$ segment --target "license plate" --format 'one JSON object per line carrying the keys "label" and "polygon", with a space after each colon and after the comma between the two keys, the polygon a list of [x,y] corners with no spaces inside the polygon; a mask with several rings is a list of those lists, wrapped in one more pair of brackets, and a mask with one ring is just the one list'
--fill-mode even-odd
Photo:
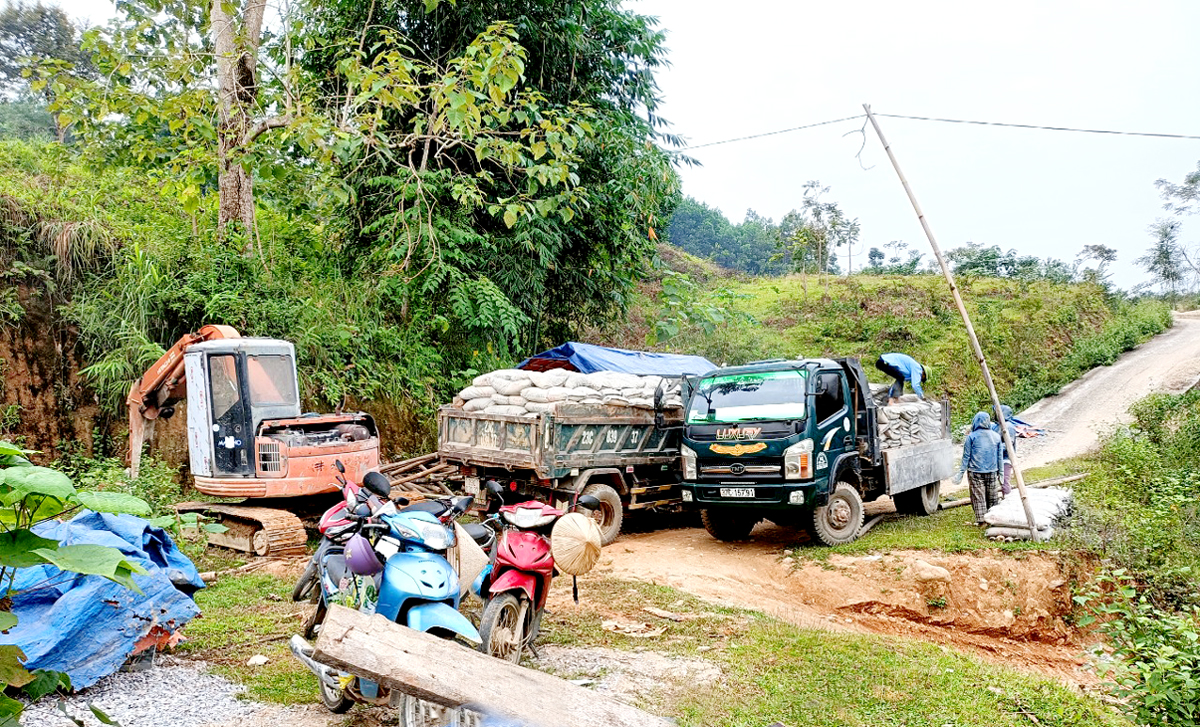
{"label": "license plate", "polygon": [[476,477],[466,477],[464,481],[464,489],[467,494],[478,495],[480,492],[480,478]]}
{"label": "license plate", "polygon": [[720,496],[724,498],[738,498],[753,499],[755,496],[755,490],[752,488],[720,488]]}

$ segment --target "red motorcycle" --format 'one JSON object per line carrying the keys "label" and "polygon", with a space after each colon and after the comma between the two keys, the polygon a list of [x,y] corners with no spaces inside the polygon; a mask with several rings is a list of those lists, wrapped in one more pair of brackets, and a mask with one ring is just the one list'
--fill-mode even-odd
{"label": "red motorcycle", "polygon": [[[498,482],[489,481],[486,488],[500,506],[488,523],[500,522],[500,531],[493,547],[489,564],[476,581],[473,590],[486,602],[479,630],[482,641],[480,651],[517,664],[526,648],[530,649],[540,630],[540,624],[551,582],[557,573],[550,535],[554,526],[567,512],[535,500],[503,505],[505,490]],[[571,510],[581,506],[593,510],[601,504],[595,497],[584,495],[579,497]]]}

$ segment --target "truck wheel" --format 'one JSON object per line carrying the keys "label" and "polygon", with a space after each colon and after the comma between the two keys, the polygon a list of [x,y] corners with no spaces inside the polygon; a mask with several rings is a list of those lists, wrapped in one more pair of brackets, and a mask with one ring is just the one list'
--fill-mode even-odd
{"label": "truck wheel", "polygon": [[903,514],[912,514],[922,516],[928,516],[934,514],[938,510],[940,498],[940,482],[934,482],[918,488],[895,495],[893,499],[897,512]]}
{"label": "truck wheel", "polygon": [[609,485],[602,483],[594,483],[586,486],[582,494],[593,496],[600,501],[600,505],[594,512],[593,516],[596,520],[601,532],[601,545],[606,546],[614,542],[621,530],[623,519],[623,505],[619,494]]}
{"label": "truck wheel", "polygon": [[735,541],[748,539],[750,533],[761,518],[755,515],[728,511],[724,513],[716,512],[704,508],[701,512],[702,523],[706,531],[714,538],[723,541]]}
{"label": "truck wheel", "polygon": [[857,490],[847,483],[838,482],[826,505],[817,508],[813,511],[811,533],[818,542],[828,547],[852,542],[856,539],[864,521],[864,506]]}

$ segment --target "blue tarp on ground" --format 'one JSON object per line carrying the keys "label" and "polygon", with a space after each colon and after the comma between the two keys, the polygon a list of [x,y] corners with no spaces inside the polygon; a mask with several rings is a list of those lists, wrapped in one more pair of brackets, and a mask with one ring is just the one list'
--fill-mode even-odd
{"label": "blue tarp on ground", "polygon": [[613,348],[575,342],[569,342],[535,355],[522,362],[517,368],[540,370],[562,366],[557,362],[567,362],[576,370],[582,373],[593,373],[601,371],[608,371],[640,375],[679,376],[684,374],[697,375],[706,373],[717,368],[713,363],[700,356],[644,352]]}
{"label": "blue tarp on ground", "polygon": [[57,540],[63,545],[94,544],[117,548],[129,559],[144,567],[149,574],[133,576],[143,593],[137,593],[101,577],[64,572],[53,566],[39,566],[18,570],[13,590],[26,591],[13,598],[13,610],[20,624],[0,637],[0,644],[16,644],[25,652],[27,669],[49,669],[68,673],[75,689],[83,688],[118,670],[134,650],[135,644],[157,626],[171,633],[200,613],[190,594],[205,585],[193,563],[180,552],[166,532],[137,517],[84,511],[68,522],[43,523],[34,529],[41,537]]}

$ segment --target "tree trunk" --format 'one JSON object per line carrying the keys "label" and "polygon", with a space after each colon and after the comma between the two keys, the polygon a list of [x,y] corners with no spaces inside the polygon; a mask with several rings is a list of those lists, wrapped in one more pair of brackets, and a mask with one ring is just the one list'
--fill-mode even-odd
{"label": "tree trunk", "polygon": [[219,101],[218,150],[219,230],[224,235],[230,223],[237,223],[246,237],[245,254],[252,255],[255,230],[255,203],[251,176],[243,164],[243,155],[251,139],[251,112],[257,93],[256,65],[266,0],[246,0],[240,25],[226,13],[221,0],[213,0],[210,11],[212,36],[217,64]]}

